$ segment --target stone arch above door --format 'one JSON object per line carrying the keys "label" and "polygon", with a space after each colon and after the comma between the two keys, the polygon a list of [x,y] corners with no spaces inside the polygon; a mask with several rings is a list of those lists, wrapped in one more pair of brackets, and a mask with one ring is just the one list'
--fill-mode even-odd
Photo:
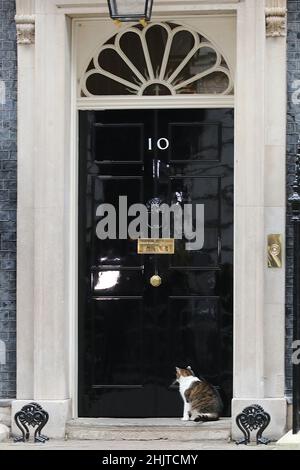
{"label": "stone arch above door", "polygon": [[232,72],[225,58],[217,47],[203,35],[190,27],[179,25],[174,22],[154,22],[144,28],[139,24],[128,27],[120,31],[103,44],[98,47],[93,56],[89,60],[80,78],[78,93],[80,98],[88,98],[96,96],[121,95],[153,96],[164,95],[232,95],[234,86]]}

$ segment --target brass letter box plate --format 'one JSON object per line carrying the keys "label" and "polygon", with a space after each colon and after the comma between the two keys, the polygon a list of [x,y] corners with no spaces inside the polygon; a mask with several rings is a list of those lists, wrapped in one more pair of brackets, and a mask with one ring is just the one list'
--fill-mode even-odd
{"label": "brass letter box plate", "polygon": [[169,255],[174,254],[175,250],[175,246],[174,239],[138,239],[138,254],[148,254]]}

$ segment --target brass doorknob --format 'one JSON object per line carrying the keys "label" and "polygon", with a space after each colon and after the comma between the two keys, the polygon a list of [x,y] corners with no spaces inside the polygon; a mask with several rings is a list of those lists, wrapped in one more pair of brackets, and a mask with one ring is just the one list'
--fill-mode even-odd
{"label": "brass doorknob", "polygon": [[158,275],[153,275],[150,280],[150,284],[154,287],[158,287],[162,284],[162,280],[160,276]]}

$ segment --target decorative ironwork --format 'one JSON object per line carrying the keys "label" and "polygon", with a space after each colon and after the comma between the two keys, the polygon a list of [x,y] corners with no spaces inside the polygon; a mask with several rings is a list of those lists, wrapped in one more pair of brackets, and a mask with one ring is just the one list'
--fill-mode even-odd
{"label": "decorative ironwork", "polygon": [[49,414],[37,403],[32,402],[24,406],[20,411],[15,414],[14,419],[17,426],[22,432],[22,436],[15,437],[14,442],[25,442],[29,440],[30,436],[29,426],[36,428],[34,434],[34,442],[44,443],[50,439],[46,436],[41,434],[42,429],[44,428],[47,423],[49,419]]}
{"label": "decorative ironwork", "polygon": [[147,209],[150,211],[159,211],[160,207],[163,203],[163,200],[158,197],[157,197],[150,199],[146,204]]}
{"label": "decorative ironwork", "polygon": [[265,430],[268,426],[271,420],[270,416],[260,405],[254,404],[244,409],[236,418],[236,423],[239,428],[243,433],[244,437],[236,442],[237,445],[244,444],[246,445],[250,443],[250,433],[253,431],[257,431],[256,440],[257,445],[262,444],[266,445],[271,441],[268,439],[263,437],[262,435]]}
{"label": "decorative ironwork", "polygon": [[[294,242],[293,251],[294,257],[293,292],[293,338],[294,342],[299,341],[300,337],[300,291],[299,287],[300,283],[300,139],[299,139],[296,159],[295,172],[295,179],[293,185],[293,193],[289,199],[292,210],[293,236]],[[300,432],[300,365],[293,361],[293,434]]]}

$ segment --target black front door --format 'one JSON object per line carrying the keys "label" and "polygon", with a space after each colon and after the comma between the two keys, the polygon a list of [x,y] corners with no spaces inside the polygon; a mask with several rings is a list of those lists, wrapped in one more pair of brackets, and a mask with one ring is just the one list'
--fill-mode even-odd
{"label": "black front door", "polygon": [[[191,366],[194,371],[218,387],[225,404],[224,416],[229,414],[232,395],[233,295],[233,109],[179,110],[80,111],[79,225],[79,417],[174,417],[182,415],[182,403],[177,389],[172,384],[175,374],[175,366]],[[204,206],[204,245],[199,249],[189,249],[185,238],[175,240],[175,254],[143,255],[137,253],[137,239],[99,239],[97,228],[100,218],[98,207],[103,204],[110,204],[116,208],[116,237],[125,229],[118,221],[119,212],[128,210],[123,206],[119,210],[119,196],[126,196],[128,206],[142,202],[149,210],[161,204],[193,205],[193,229],[196,224],[196,205]],[[162,282],[159,287],[153,287],[149,281],[154,274],[159,275]],[[135,218],[128,216],[128,223]]]}

